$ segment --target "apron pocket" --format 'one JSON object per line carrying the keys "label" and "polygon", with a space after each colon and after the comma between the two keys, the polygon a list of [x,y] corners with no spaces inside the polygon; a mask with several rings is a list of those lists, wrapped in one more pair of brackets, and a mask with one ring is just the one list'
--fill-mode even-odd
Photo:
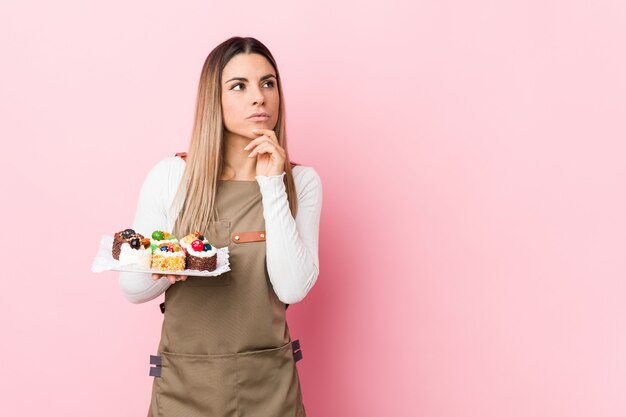
{"label": "apron pocket", "polygon": [[203,287],[226,286],[231,285],[231,270],[216,276],[188,276],[187,280],[184,282],[183,286],[198,287]]}
{"label": "apron pocket", "polygon": [[238,405],[242,416],[256,416],[291,417],[303,415],[303,411],[299,381],[292,350],[291,341],[282,347],[239,353],[237,355]]}
{"label": "apron pocket", "polygon": [[196,417],[214,416],[237,417],[236,378],[235,360],[233,355],[204,355],[180,354],[163,351],[161,355],[162,361],[162,368],[161,377],[155,379],[156,386],[155,390],[158,412],[155,417]]}

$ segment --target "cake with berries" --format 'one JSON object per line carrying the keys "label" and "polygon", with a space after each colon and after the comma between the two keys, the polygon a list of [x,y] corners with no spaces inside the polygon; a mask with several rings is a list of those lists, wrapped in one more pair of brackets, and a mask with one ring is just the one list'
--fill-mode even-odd
{"label": "cake with berries", "polygon": [[185,269],[186,263],[186,255],[177,239],[172,235],[166,232],[156,231],[152,234],[151,246],[152,254],[152,261],[151,265],[152,269],[163,271],[181,271]]}
{"label": "cake with berries", "polygon": [[184,250],[186,251],[190,246],[192,241],[196,240],[200,237],[205,238],[198,231],[194,231],[194,232],[187,235],[180,239],[180,243]]}
{"label": "cake with berries", "polygon": [[140,238],[136,236],[131,238],[128,242],[123,242],[120,248],[119,261],[120,265],[137,267],[149,269],[151,268],[152,260],[152,252],[150,238]]}
{"label": "cake with berries", "polygon": [[155,230],[151,235],[151,248],[153,252],[163,243],[169,243],[173,242],[178,243],[176,237],[168,232],[159,230]]}
{"label": "cake with berries", "polygon": [[130,243],[131,239],[137,238],[141,241],[145,237],[140,234],[129,228],[122,231],[116,232],[114,235],[112,246],[112,255],[114,259],[119,260],[120,256],[121,248],[124,243]]}
{"label": "cake with berries", "polygon": [[217,266],[217,248],[210,244],[208,240],[202,235],[196,231],[181,239],[180,243],[186,253],[186,261],[187,269],[190,269],[202,271],[214,271]]}

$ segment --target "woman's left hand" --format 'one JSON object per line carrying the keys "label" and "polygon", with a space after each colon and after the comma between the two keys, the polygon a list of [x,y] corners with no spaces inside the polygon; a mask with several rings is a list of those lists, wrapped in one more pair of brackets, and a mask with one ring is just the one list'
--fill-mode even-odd
{"label": "woman's left hand", "polygon": [[257,157],[256,170],[256,175],[271,176],[281,175],[284,171],[284,165],[286,157],[286,152],[279,144],[274,131],[270,129],[258,129],[253,129],[253,133],[262,135],[251,141],[243,150],[253,150],[248,157]]}

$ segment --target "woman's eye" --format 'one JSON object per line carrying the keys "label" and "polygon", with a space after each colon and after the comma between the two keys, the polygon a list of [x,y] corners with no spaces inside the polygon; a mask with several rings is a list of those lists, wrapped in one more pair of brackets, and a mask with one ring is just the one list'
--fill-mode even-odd
{"label": "woman's eye", "polygon": [[[244,84],[242,83],[236,83],[238,84],[234,84],[231,88],[231,90],[241,91],[241,89],[236,90],[237,85],[238,86],[242,86],[243,88]],[[270,88],[275,86],[275,85],[274,81],[267,81],[264,85],[270,84]]]}

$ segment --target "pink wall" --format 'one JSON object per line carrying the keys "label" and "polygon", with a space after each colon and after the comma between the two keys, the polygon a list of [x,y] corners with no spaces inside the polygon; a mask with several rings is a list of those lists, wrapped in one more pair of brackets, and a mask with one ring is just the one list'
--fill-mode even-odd
{"label": "pink wall", "polygon": [[626,4],[622,1],[341,2],[227,3],[116,2],[61,2],[13,2],[0,12],[1,57],[0,98],[3,191],[4,280],[1,298],[2,415],[144,416],[149,399],[148,355],[156,351],[162,318],[157,301],[133,306],[119,292],[116,273],[92,274],[89,269],[100,236],[131,224],[140,185],[148,169],[159,159],[187,148],[199,69],[210,49],[231,35],[255,36],[268,45],[278,59],[287,101],[291,156],[295,161],[315,167],[325,183],[320,245],[321,276],[307,298],[287,311],[293,337],[301,339],[304,359],[298,363],[308,416],[538,417],[626,416],[626,288],[625,99]]}

